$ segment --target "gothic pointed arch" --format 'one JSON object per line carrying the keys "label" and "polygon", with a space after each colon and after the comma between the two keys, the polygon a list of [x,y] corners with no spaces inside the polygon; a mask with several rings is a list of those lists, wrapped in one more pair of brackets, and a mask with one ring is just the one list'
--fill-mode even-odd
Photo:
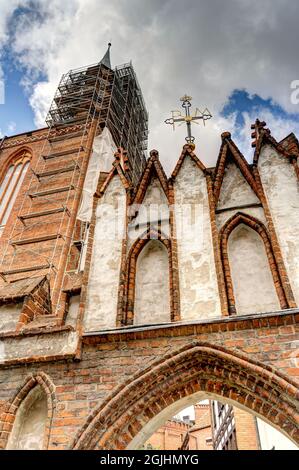
{"label": "gothic pointed arch", "polygon": [[29,166],[32,155],[31,149],[23,147],[9,156],[6,162],[3,166],[3,169],[0,173],[0,232],[5,226],[9,216]]}
{"label": "gothic pointed arch", "polygon": [[238,212],[225,223],[220,232],[220,246],[225,282],[229,313],[233,315],[237,313],[233,282],[229,258],[228,247],[228,243],[230,235],[236,228],[242,224],[248,227],[257,233],[262,241],[264,246],[270,270],[272,275],[273,281],[279,301],[281,309],[285,309],[289,307],[284,288],[284,283],[279,271],[277,262],[269,234],[264,224],[254,217],[241,212]]}
{"label": "gothic pointed arch", "polygon": [[275,369],[250,358],[245,354],[203,342],[196,342],[166,354],[134,376],[130,383],[121,384],[91,413],[82,429],[77,434],[73,443],[73,449],[120,449],[133,448],[132,444],[156,416],[170,406],[183,399],[202,392],[205,396],[237,405],[261,417],[295,442],[299,442],[299,431],[296,421],[298,417],[298,397],[296,384]]}
{"label": "gothic pointed arch", "polygon": [[253,175],[249,165],[243,154],[242,154],[237,146],[231,138],[231,134],[228,132],[224,132],[221,137],[222,137],[222,144],[220,148],[214,175],[214,180],[213,189],[215,204],[217,205],[220,195],[222,185],[224,178],[227,165],[231,162],[236,166],[242,175],[245,180],[248,184],[257,198],[259,198],[259,194],[256,182]]}
{"label": "gothic pointed arch", "polygon": [[[168,290],[170,311],[169,314],[169,321],[177,321],[179,318],[179,306],[177,297],[178,293],[178,279],[174,265],[171,240],[162,232],[150,228],[136,239],[127,256],[125,274],[123,281],[120,285],[119,298],[120,314],[118,317],[118,324],[123,325],[129,325],[134,323],[134,311],[136,296],[136,283],[138,258],[142,252],[150,242],[156,242],[155,248],[158,244],[162,245],[168,256],[168,273],[165,273],[169,280]],[[149,307],[148,315],[150,319],[151,312]]]}
{"label": "gothic pointed arch", "polygon": [[293,154],[288,151],[289,150],[283,147],[283,142],[278,142],[271,134],[270,129],[265,128],[266,123],[264,122],[261,123],[257,118],[255,124],[251,126],[256,130],[252,135],[256,140],[251,144],[255,149],[253,160],[254,165],[258,164],[259,159],[263,146],[268,144],[272,146],[283,156],[289,160],[293,158]]}
{"label": "gothic pointed arch", "polygon": [[7,402],[3,409],[0,421],[0,448],[4,449],[8,445],[12,448],[21,449],[18,445],[18,437],[26,419],[27,415],[26,404],[29,409],[37,400],[46,402],[41,404],[40,409],[46,406],[46,410],[41,410],[44,415],[44,423],[41,422],[38,430],[39,434],[42,430],[42,435],[38,436],[39,440],[39,447],[34,448],[47,449],[49,441],[50,431],[54,410],[56,405],[55,390],[55,386],[49,377],[43,372],[39,372],[35,374],[30,374],[22,385],[21,385],[11,401]]}
{"label": "gothic pointed arch", "polygon": [[137,205],[142,204],[144,198],[148,187],[153,177],[157,177],[158,180],[166,196],[167,200],[169,200],[169,189],[167,177],[162,166],[160,162],[159,157],[158,151],[152,150],[150,153],[150,157],[147,161],[147,163],[140,180],[137,186],[134,194],[132,198],[132,204]]}
{"label": "gothic pointed arch", "polygon": [[188,155],[191,159],[196,165],[199,168],[204,172],[206,171],[206,167],[205,166],[196,155],[193,149],[189,144],[185,144],[182,151],[178,161],[171,175],[172,182],[173,181],[174,181],[178,175],[183,164]]}

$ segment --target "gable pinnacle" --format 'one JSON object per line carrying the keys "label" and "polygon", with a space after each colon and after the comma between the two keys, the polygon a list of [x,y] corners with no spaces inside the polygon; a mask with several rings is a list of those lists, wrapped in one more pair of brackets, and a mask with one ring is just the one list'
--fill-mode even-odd
{"label": "gable pinnacle", "polygon": [[109,41],[108,46],[108,48],[105,54],[100,62],[100,64],[102,64],[111,69],[110,51],[110,49],[112,44]]}

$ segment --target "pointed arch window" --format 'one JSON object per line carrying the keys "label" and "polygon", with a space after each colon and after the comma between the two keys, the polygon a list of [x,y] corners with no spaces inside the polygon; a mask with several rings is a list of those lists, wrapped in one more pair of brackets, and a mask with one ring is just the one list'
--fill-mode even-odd
{"label": "pointed arch window", "polygon": [[31,390],[23,401],[22,401],[16,414],[14,425],[8,441],[7,448],[9,450],[42,450],[44,447],[44,442],[48,412],[47,397],[43,388],[39,384]]}
{"label": "pointed arch window", "polygon": [[278,268],[278,264],[267,229],[258,219],[250,215],[238,212],[227,221],[220,232],[221,252],[228,304],[230,314],[245,314],[272,311],[290,308],[285,294],[285,285]]}
{"label": "pointed arch window", "polygon": [[0,184],[0,235],[3,230],[6,224],[15,201],[19,191],[30,163],[30,155],[28,151],[24,151],[18,155],[14,159],[13,163],[11,163],[6,172]]}
{"label": "pointed arch window", "polygon": [[173,260],[172,241],[164,234],[153,229],[145,232],[137,239],[131,248],[126,261],[125,285],[123,290],[120,285],[119,300],[118,325],[124,325],[158,323],[180,320],[179,303],[179,289],[178,278],[173,267]]}

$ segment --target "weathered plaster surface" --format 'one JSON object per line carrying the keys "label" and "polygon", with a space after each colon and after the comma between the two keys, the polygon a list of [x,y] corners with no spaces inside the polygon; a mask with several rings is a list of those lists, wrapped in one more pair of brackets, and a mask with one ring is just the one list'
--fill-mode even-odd
{"label": "weathered plaster surface", "polygon": [[1,333],[11,331],[15,331],[21,311],[22,307],[22,304],[7,304],[9,305],[4,305],[0,306],[0,331]]}
{"label": "weathered plaster surface", "polygon": [[69,325],[73,326],[75,328],[76,326],[79,309],[80,297],[80,295],[75,295],[77,296],[72,296],[69,301],[69,305],[68,312],[66,320],[66,324]]}
{"label": "weathered plaster surface", "polygon": [[299,230],[299,184],[293,167],[285,157],[279,155],[273,147],[269,146],[265,146],[260,155],[258,166],[261,178],[268,202],[286,267],[297,305],[299,305],[299,240],[298,236]]}
{"label": "weathered plaster surface", "polygon": [[181,311],[182,320],[192,320],[221,316],[220,303],[216,275],[212,239],[206,181],[203,173],[188,156],[184,161],[174,185],[175,197],[175,214],[177,234]]}
{"label": "weathered plaster surface", "polygon": [[262,239],[256,232],[244,224],[240,224],[231,232],[228,242],[228,251],[231,273],[233,281],[234,294],[236,303],[237,314],[247,314],[279,310],[280,306],[276,292],[266,253]]}
{"label": "weathered plaster surface", "polygon": [[240,211],[244,213],[255,217],[266,225],[266,221],[263,209],[258,207],[256,208],[243,208],[239,209],[238,207],[241,206],[260,203],[258,198],[248,183],[235,163],[231,162],[226,166],[224,177],[221,188],[217,209],[222,209],[235,208],[221,213],[216,214],[216,223],[219,230],[220,230],[227,220]]}
{"label": "weathered plaster surface", "polygon": [[160,242],[155,240],[151,240],[146,245],[138,257],[137,266],[135,295],[134,314],[134,324],[140,324],[158,323],[165,322],[170,322],[170,302],[169,269],[168,252],[164,245]]}
{"label": "weathered plaster surface", "polygon": [[86,304],[85,318],[84,321],[85,331],[92,331],[105,328],[115,328],[121,257],[122,241],[124,235],[126,204],[126,193],[119,177],[115,176],[108,187],[104,195],[100,200],[97,209],[97,216],[91,265]]}
{"label": "weathered plaster surface", "polygon": [[47,417],[47,398],[43,390],[40,386],[37,386],[32,389],[19,407],[16,416],[13,428],[8,441],[7,448],[9,450],[15,449],[16,450],[42,450],[44,438],[45,428]]}
{"label": "weathered plaster surface", "polygon": [[167,237],[170,235],[169,230],[169,212],[168,201],[163,189],[158,178],[157,177],[153,177],[148,187],[142,203],[139,208],[137,217],[130,223],[128,233],[129,238],[128,249],[129,250],[136,239],[144,233],[147,229],[147,224],[150,223],[152,229],[158,230],[158,221],[161,220],[161,230]]}
{"label": "weathered plaster surface", "polygon": [[260,202],[258,198],[248,183],[235,163],[231,162],[226,166],[220,193],[218,205],[218,209],[220,209],[242,205],[256,203]]}
{"label": "weathered plaster surface", "polygon": [[78,336],[76,332],[63,331],[54,335],[52,333],[33,336],[26,336],[14,338],[4,338],[0,339],[0,364],[6,361],[28,357],[37,356],[49,356],[74,353],[76,349]]}

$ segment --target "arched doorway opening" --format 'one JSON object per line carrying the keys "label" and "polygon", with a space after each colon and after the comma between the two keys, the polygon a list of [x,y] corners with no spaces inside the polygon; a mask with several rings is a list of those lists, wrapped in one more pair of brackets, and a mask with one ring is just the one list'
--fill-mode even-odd
{"label": "arched doorway opening", "polygon": [[[210,395],[208,399],[202,400],[204,394],[200,392],[175,403],[175,407],[171,406],[150,421],[146,425],[129,444],[127,449],[132,450],[202,450],[299,450],[298,446],[275,428],[244,408],[237,407],[233,401],[216,401],[214,396]],[[184,408],[178,411],[176,410],[185,402]]]}

